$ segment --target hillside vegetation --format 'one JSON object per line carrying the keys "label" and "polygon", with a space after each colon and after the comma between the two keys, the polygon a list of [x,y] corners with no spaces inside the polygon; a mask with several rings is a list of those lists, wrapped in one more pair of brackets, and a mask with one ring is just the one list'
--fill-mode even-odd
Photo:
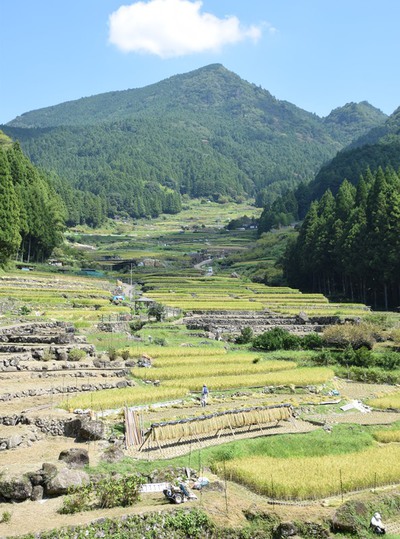
{"label": "hillside vegetation", "polygon": [[400,248],[400,177],[390,168],[384,172],[380,167],[374,175],[369,171],[360,180],[356,188],[346,180],[342,183],[335,198],[328,189],[319,202],[313,202],[301,227],[298,238],[288,249],[285,266],[289,283],[311,291],[325,292],[329,295],[341,294],[345,297],[357,298],[365,303],[384,306],[386,310],[399,304]]}
{"label": "hillside vegetation", "polygon": [[[337,151],[368,130],[383,123],[385,115],[367,103],[345,105],[324,119],[303,110],[290,103],[276,99],[267,91],[245,81],[219,64],[214,64],[183,75],[178,75],[144,88],[98,95],[23,114],[2,128],[8,135],[19,140],[33,162],[55,172],[72,186],[101,196],[110,217],[123,211],[133,217],[156,215],[162,211],[179,212],[178,194],[186,194],[192,197],[207,197],[219,201],[257,195],[260,204],[273,199],[282,192],[312,178],[322,164],[335,155]],[[147,207],[148,196],[157,202],[154,208]]]}
{"label": "hillside vegetation", "polygon": [[[362,174],[364,176],[368,169],[375,173],[379,167],[385,168],[390,167],[397,171],[400,166],[400,107],[381,126],[373,128],[363,135],[356,139],[342,150],[331,160],[323,165],[313,180],[308,184],[302,183],[294,189],[289,191],[277,199],[272,204],[266,203],[259,225],[259,233],[266,232],[275,226],[289,223],[295,220],[303,219],[308,211],[311,201],[321,198],[325,191],[329,188],[335,196],[343,181],[347,180],[356,186]],[[330,117],[332,122],[341,122],[342,111],[336,109],[326,118],[326,122]],[[342,110],[351,107],[347,105]],[[366,115],[369,109],[364,109]]]}

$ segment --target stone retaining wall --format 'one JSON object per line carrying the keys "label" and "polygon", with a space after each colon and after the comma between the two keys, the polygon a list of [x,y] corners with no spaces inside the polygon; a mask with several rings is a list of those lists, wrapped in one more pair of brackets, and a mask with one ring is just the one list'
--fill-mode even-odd
{"label": "stone retaining wall", "polygon": [[74,418],[57,419],[46,417],[32,417],[21,414],[15,414],[8,416],[0,416],[0,425],[8,426],[25,425],[33,426],[37,428],[46,435],[58,436],[77,437],[81,423],[80,419]]}
{"label": "stone retaining wall", "polygon": [[84,384],[80,386],[59,386],[48,388],[33,388],[13,393],[8,393],[0,395],[0,401],[7,402],[19,398],[23,398],[37,396],[57,394],[97,391],[105,389],[109,389],[122,388],[135,385],[131,380],[121,380],[113,383],[108,382],[93,384]]}
{"label": "stone retaining wall", "polygon": [[75,349],[83,350],[90,357],[95,357],[95,350],[94,346],[87,343],[85,337],[75,335],[75,330],[72,324],[68,324],[63,322],[27,322],[8,326],[0,327],[0,371],[8,371],[23,370],[23,362],[46,360],[53,359],[56,361],[68,361],[70,352]]}
{"label": "stone retaining wall", "polygon": [[305,313],[301,313],[297,316],[286,316],[275,313],[260,311],[261,312],[233,311],[229,312],[219,311],[214,311],[210,312],[200,312],[184,318],[183,322],[190,330],[197,330],[201,329],[212,334],[219,336],[226,334],[233,336],[239,335],[242,329],[246,327],[250,327],[255,335],[257,335],[277,327],[293,333],[302,335],[313,332],[322,332],[326,326],[339,323],[340,319],[336,316],[320,317],[308,317]]}

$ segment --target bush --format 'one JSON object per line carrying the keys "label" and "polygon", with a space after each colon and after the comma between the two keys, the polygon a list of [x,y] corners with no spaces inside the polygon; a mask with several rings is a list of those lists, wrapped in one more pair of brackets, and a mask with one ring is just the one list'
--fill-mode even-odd
{"label": "bush", "polygon": [[385,370],[391,370],[400,369],[400,353],[394,352],[387,352],[383,354],[377,354],[375,357],[375,362],[376,366],[380,367]]}
{"label": "bush", "polygon": [[287,331],[280,328],[273,328],[272,330],[265,332],[253,339],[252,343],[253,349],[269,351],[282,350],[292,350],[299,349],[301,344],[301,338],[291,334]]}
{"label": "bush", "polygon": [[236,338],[235,343],[240,344],[245,344],[250,343],[253,337],[253,330],[249,327],[245,327],[241,329],[241,335]]}
{"label": "bush", "polygon": [[118,357],[118,352],[116,348],[112,347],[110,347],[107,352],[110,360],[113,361],[115,361]]}
{"label": "bush", "polygon": [[159,337],[155,337],[153,343],[159,346],[167,346],[168,344],[167,340],[163,337],[157,338]]}
{"label": "bush", "polygon": [[45,349],[47,350],[44,350],[42,357],[41,355],[41,360],[45,362],[51,361],[54,359],[54,355],[51,351],[50,349]]}
{"label": "bush", "polygon": [[140,499],[140,486],[144,483],[144,479],[140,476],[132,475],[116,480],[109,480],[108,478],[100,481],[96,487],[96,493],[98,497],[100,508],[109,508],[118,506],[122,506],[124,507],[132,505]]}
{"label": "bush", "polygon": [[141,330],[144,327],[145,323],[144,321],[138,320],[134,320],[129,323],[129,326],[132,333],[134,333]]}
{"label": "bush", "polygon": [[323,334],[323,340],[326,345],[344,349],[350,345],[353,349],[357,349],[363,347],[367,348],[371,350],[375,342],[376,329],[372,326],[368,324],[360,324],[356,325],[350,324],[345,324],[341,325],[336,325],[328,327]]}
{"label": "bush", "polygon": [[382,383],[394,385],[400,383],[400,374],[397,372],[388,372],[378,368],[369,368],[354,366],[346,368],[342,367],[335,369],[335,374],[340,377],[355,381],[360,381],[366,383]]}
{"label": "bush", "polygon": [[371,351],[364,347],[355,350],[349,345],[342,353],[337,355],[337,360],[340,365],[361,367],[365,368],[369,368],[375,366],[375,359]]}
{"label": "bush", "polygon": [[131,355],[130,354],[130,350],[128,349],[126,349],[121,351],[121,355],[122,359],[126,361],[126,360],[130,359]]}
{"label": "bush", "polygon": [[[180,530],[185,537],[196,539],[205,536],[204,531],[210,531],[215,527],[207,514],[200,510],[193,509],[190,511],[179,511],[166,513],[165,518],[165,527],[174,530]],[[206,532],[208,537],[210,535]]]}
{"label": "bush", "polygon": [[163,305],[158,303],[153,303],[148,309],[148,316],[151,317],[155,317],[158,322],[160,322],[164,319],[166,312],[165,308]]}
{"label": "bush", "polygon": [[77,348],[73,348],[75,349],[71,349],[68,353],[68,360],[71,361],[78,361],[86,357],[86,353],[84,350]]}
{"label": "bush", "polygon": [[91,509],[93,494],[93,482],[83,486],[77,487],[72,487],[68,489],[68,494],[64,497],[63,501],[63,505],[58,509],[58,513],[63,514],[73,514],[79,512],[86,511]]}
{"label": "bush", "polygon": [[12,515],[11,512],[7,511],[4,511],[1,516],[0,521],[0,523],[9,523],[11,520]]}
{"label": "bush", "polygon": [[317,365],[322,365],[326,366],[331,365],[336,363],[336,359],[332,352],[326,349],[321,351],[318,355],[313,358],[313,362]]}
{"label": "bush", "polygon": [[324,342],[322,336],[316,333],[311,333],[306,335],[301,338],[302,347],[303,349],[312,350],[319,349],[323,347]]}
{"label": "bush", "polygon": [[80,487],[73,487],[68,491],[68,495],[64,498],[62,507],[57,511],[62,514],[72,514],[78,512],[99,508],[108,508],[120,506],[124,507],[132,505],[139,500],[140,486],[144,483],[144,479],[136,474],[118,479],[103,479],[96,483],[92,482]]}

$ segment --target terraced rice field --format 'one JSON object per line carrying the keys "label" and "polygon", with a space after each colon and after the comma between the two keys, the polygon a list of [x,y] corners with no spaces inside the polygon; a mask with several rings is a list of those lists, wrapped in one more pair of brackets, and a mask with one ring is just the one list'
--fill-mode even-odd
{"label": "terraced rice field", "polygon": [[399,392],[373,399],[369,400],[367,403],[375,408],[384,409],[389,409],[400,410],[400,392]]}
{"label": "terraced rice field", "polygon": [[[378,486],[397,483],[400,476],[400,445],[391,444],[383,447],[372,447],[360,452],[341,455],[329,455],[313,457],[277,458],[262,456],[256,456],[228,461],[224,465],[228,477],[233,480],[249,487],[260,494],[279,499],[315,499]],[[221,466],[219,472],[224,473]]]}
{"label": "terraced rice field", "polygon": [[139,347],[127,348],[133,358],[145,353],[152,356],[152,368],[133,368],[131,372],[137,381],[158,382],[160,387],[149,385],[143,387],[126,388],[109,392],[97,392],[94,397],[82,395],[69,401],[69,406],[81,408],[90,407],[97,409],[117,408],[123,405],[150,404],[163,399],[187,399],[191,392],[197,393],[205,381],[212,392],[253,388],[261,388],[265,386],[304,386],[325,384],[331,380],[334,374],[331,369],[323,367],[306,368],[297,366],[295,361],[268,359],[265,354],[246,352],[228,352],[223,349],[214,349],[204,350],[204,347]]}
{"label": "terraced rice field", "polygon": [[277,313],[290,315],[297,314],[302,311],[312,316],[348,315],[357,316],[365,314],[369,310],[364,304],[343,304],[329,303],[328,299],[321,294],[303,294],[299,290],[286,287],[270,287],[262,284],[248,283],[242,280],[227,277],[211,276],[192,278],[177,275],[171,276],[148,275],[144,277],[146,295],[158,302],[164,304],[187,311],[219,310],[224,311],[234,310],[241,311],[260,311],[266,309]]}
{"label": "terraced rice field", "polygon": [[14,316],[22,313],[25,320],[43,318],[56,320],[77,322],[81,321],[96,322],[105,314],[129,312],[129,308],[110,304],[111,292],[114,286],[113,282],[101,279],[58,274],[29,272],[28,276],[19,271],[0,276],[0,303],[2,307],[2,312]]}

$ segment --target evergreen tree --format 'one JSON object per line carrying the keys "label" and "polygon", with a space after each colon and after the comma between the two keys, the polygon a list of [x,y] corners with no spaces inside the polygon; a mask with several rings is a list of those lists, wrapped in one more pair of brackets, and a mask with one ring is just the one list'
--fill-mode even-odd
{"label": "evergreen tree", "polygon": [[21,238],[19,230],[20,210],[11,175],[11,168],[4,150],[0,148],[0,264],[4,265],[10,257],[16,254]]}
{"label": "evergreen tree", "polygon": [[369,171],[361,178],[356,190],[345,181],[341,184],[335,199],[329,189],[319,202],[313,202],[301,227],[297,241],[287,249],[285,259],[285,273],[290,284],[309,290],[322,291],[334,295],[340,292],[347,297],[387,308],[400,303],[400,176],[390,168],[384,171],[379,168],[374,175]]}

